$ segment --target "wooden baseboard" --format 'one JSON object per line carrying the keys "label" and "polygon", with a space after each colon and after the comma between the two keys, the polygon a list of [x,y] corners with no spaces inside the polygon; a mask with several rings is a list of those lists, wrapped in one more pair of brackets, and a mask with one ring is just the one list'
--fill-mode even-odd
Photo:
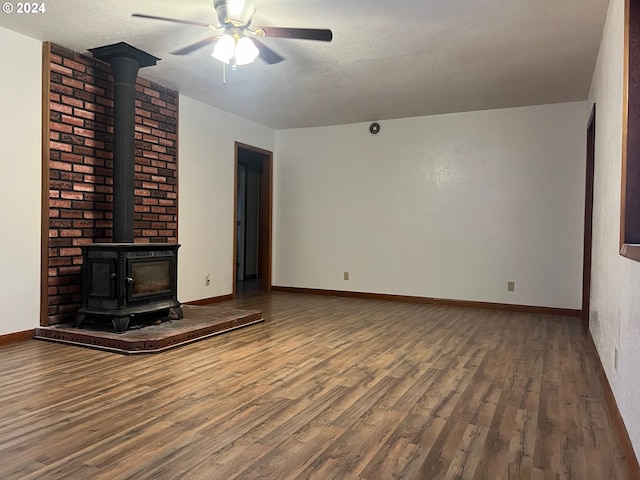
{"label": "wooden baseboard", "polygon": [[33,338],[37,330],[33,329],[19,332],[12,333],[4,335],[0,335],[0,346],[16,343],[28,340]]}
{"label": "wooden baseboard", "polygon": [[632,444],[612,390],[590,331],[587,336],[589,345],[596,360],[597,373],[603,388],[604,395],[613,424],[621,444],[622,450],[629,466],[629,480],[640,480],[640,467]]}
{"label": "wooden baseboard", "polygon": [[430,304],[436,305],[462,307],[483,309],[508,311],[524,313],[577,317],[581,317],[581,310],[547,307],[495,303],[424,297],[400,295],[335,290],[317,289],[294,287],[272,286],[272,291],[279,292],[297,293],[372,299],[397,301]]}
{"label": "wooden baseboard", "polygon": [[190,301],[184,303],[187,305],[204,306],[231,300],[235,297],[232,293],[225,295],[203,299]]}

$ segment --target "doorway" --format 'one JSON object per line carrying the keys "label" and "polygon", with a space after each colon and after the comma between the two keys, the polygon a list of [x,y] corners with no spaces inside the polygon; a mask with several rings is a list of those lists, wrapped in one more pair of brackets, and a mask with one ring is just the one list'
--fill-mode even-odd
{"label": "doorway", "polygon": [[272,152],[235,142],[235,156],[234,251],[234,298],[239,292],[246,293],[271,290],[271,261],[272,203]]}
{"label": "doorway", "polygon": [[585,193],[584,230],[583,259],[583,278],[582,301],[582,326],[583,334],[587,335],[589,331],[590,311],[590,297],[592,250],[592,223],[594,191],[595,137],[596,139],[596,105],[594,104],[592,109],[587,128],[586,149],[586,170]]}

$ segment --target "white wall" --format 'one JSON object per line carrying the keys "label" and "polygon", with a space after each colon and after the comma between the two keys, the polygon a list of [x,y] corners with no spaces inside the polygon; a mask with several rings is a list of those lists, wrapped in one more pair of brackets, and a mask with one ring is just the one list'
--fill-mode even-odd
{"label": "white wall", "polygon": [[[640,378],[636,369],[640,362],[640,263],[621,257],[619,251],[622,135],[624,20],[624,0],[611,0],[590,93],[590,100],[596,103],[596,134],[595,149],[592,280],[591,314],[590,329],[638,458],[640,458]],[[619,349],[619,367],[617,372],[614,367],[615,348]]]}
{"label": "white wall", "polygon": [[[574,103],[477,112],[383,121],[380,135],[370,136],[367,124],[276,131],[273,285],[357,291],[581,309],[581,288],[586,121],[587,102]],[[515,292],[507,293],[507,281],[515,281]],[[343,281],[344,271],[350,271],[350,281]]]}
{"label": "white wall", "polygon": [[[208,298],[229,294],[233,291],[234,188],[234,142],[236,141],[271,151],[274,150],[275,135],[273,130],[225,112],[181,95],[179,101],[179,241],[182,245],[179,251],[179,268],[178,299],[183,302]],[[205,277],[209,273],[211,280],[210,286],[205,286]]]}
{"label": "white wall", "polygon": [[41,188],[41,97],[42,84],[41,69],[42,43],[0,27],[0,64],[3,70],[0,76],[0,158],[3,172],[0,176],[0,251],[5,252],[3,259],[3,270],[0,276],[0,303],[2,310],[0,317],[0,335],[34,329],[39,325],[40,282]]}

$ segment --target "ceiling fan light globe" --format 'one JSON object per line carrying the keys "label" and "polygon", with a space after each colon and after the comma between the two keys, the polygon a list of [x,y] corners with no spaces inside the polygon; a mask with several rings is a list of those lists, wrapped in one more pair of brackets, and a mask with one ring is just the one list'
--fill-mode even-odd
{"label": "ceiling fan light globe", "polygon": [[212,52],[211,56],[224,63],[228,64],[233,57],[234,56],[235,44],[233,37],[225,34],[217,41]]}
{"label": "ceiling fan light globe", "polygon": [[252,62],[256,59],[259,54],[259,50],[258,49],[250,38],[246,37],[241,37],[238,42],[235,49],[236,65],[244,65],[248,64]]}

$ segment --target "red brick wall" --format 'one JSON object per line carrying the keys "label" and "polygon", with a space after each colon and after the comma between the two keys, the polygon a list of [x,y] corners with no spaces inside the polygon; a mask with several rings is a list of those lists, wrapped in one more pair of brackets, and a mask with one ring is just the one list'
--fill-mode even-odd
{"label": "red brick wall", "polygon": [[[81,245],[94,242],[110,242],[112,237],[113,88],[111,66],[55,45],[51,45],[50,67],[49,192],[48,315],[49,325],[71,321],[82,300],[81,268],[82,262]],[[178,93],[138,77],[136,88],[136,117],[135,202],[134,233],[136,242],[177,242],[177,127]]]}

